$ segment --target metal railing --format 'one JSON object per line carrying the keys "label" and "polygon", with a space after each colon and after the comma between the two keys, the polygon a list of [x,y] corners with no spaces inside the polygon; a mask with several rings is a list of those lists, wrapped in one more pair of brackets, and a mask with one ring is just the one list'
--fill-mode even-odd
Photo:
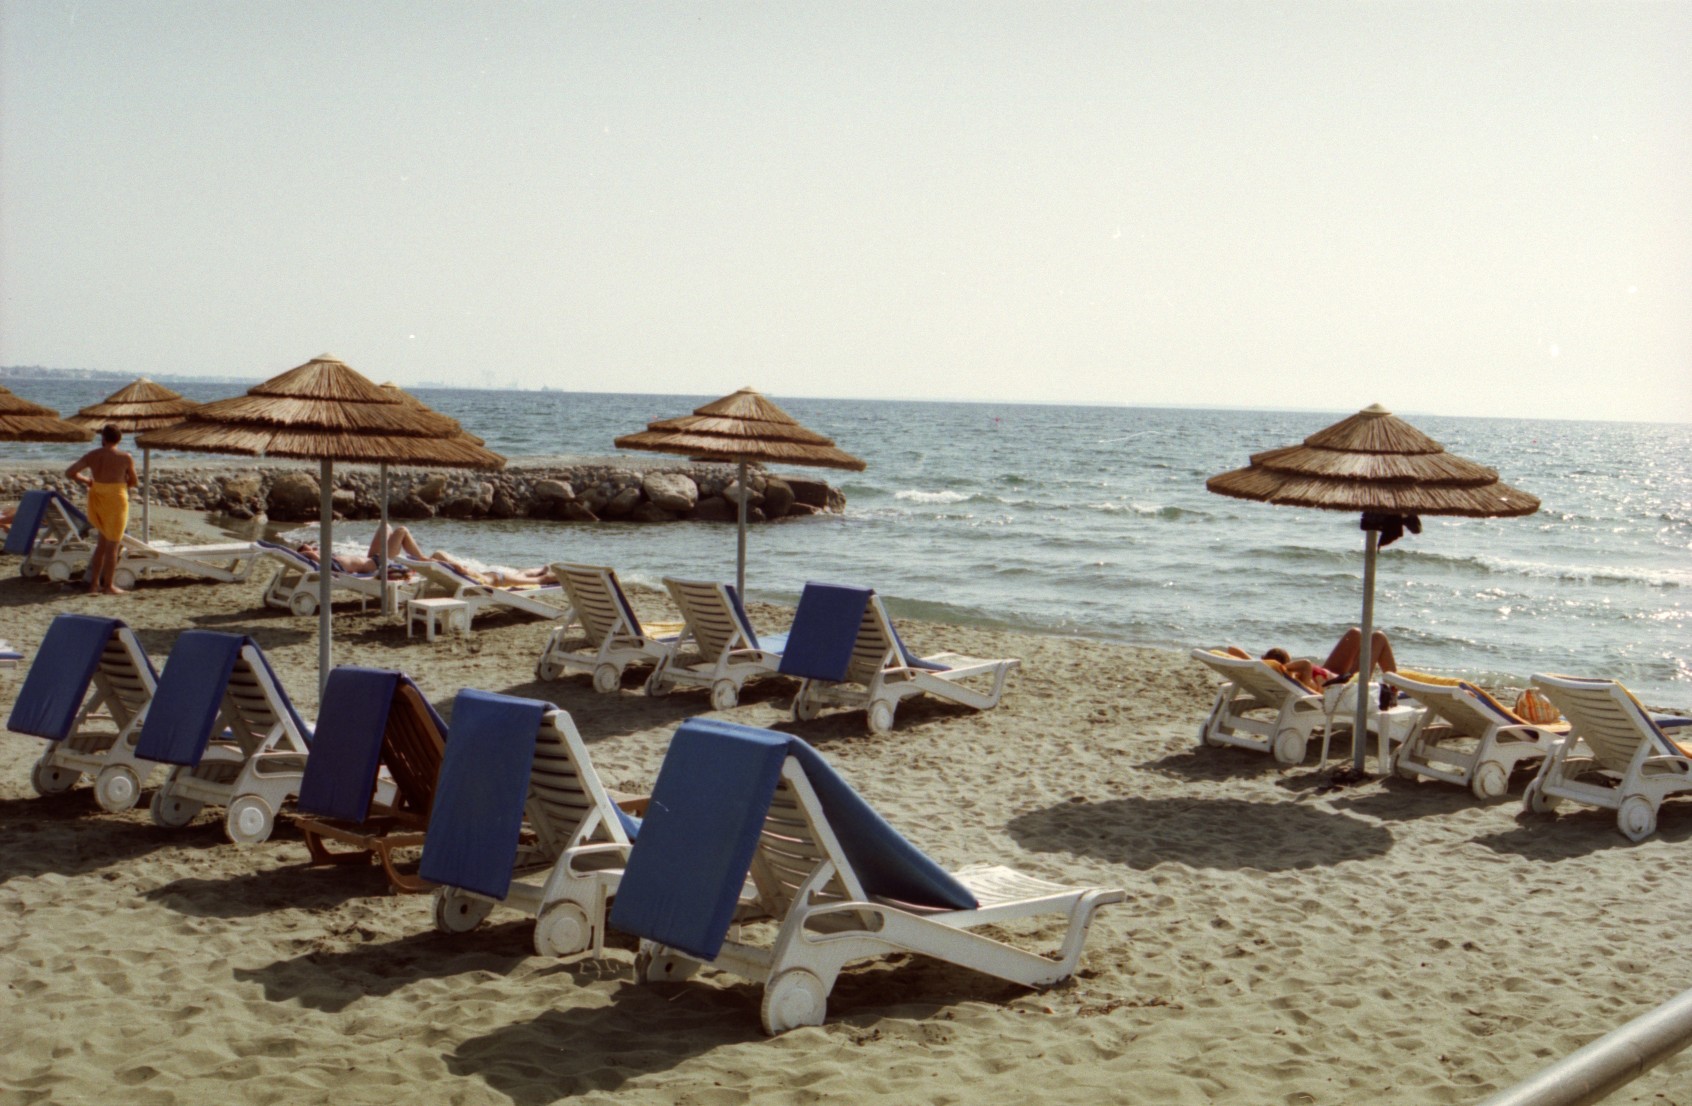
{"label": "metal railing", "polygon": [[1480,1106],[1581,1106],[1597,1102],[1692,1043],[1692,990],[1687,990],[1651,1011],[1583,1047],[1532,1078],[1487,1098]]}

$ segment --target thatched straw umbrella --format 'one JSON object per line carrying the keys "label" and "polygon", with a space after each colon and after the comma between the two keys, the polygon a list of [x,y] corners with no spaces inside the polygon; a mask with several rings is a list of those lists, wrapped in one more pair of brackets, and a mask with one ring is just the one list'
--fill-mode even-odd
{"label": "thatched straw umbrella", "polygon": [[[1360,669],[1368,668],[1371,651],[1376,556],[1384,530],[1390,543],[1406,528],[1419,533],[1419,516],[1514,517],[1538,511],[1539,499],[1500,482],[1497,471],[1445,452],[1440,444],[1376,404],[1306,438],[1302,444],[1253,454],[1249,466],[1210,478],[1205,486],[1214,493],[1276,504],[1362,512],[1361,528],[1366,531]],[[1358,774],[1364,771],[1368,672],[1360,672],[1354,735],[1353,767]]]}
{"label": "thatched straw umbrella", "polygon": [[91,431],[60,418],[55,410],[29,402],[0,385],[0,441],[39,442],[86,442],[92,438]]}
{"label": "thatched straw umbrella", "polygon": [[[142,377],[107,397],[104,401],[84,408],[68,420],[96,432],[107,425],[115,426],[119,431],[130,434],[166,427],[179,422],[199,405],[170,389]],[[142,502],[142,541],[150,541],[150,449],[143,447]]]}
{"label": "thatched straw umbrella", "polygon": [[[245,395],[202,405],[178,425],[144,434],[137,442],[145,447],[320,461],[320,556],[325,568],[332,554],[333,470],[334,461],[490,470],[502,467],[504,458],[467,439],[455,421],[421,407],[411,407],[330,355],[323,355],[250,389]],[[320,636],[320,694],[331,666],[330,572],[323,572],[319,596]]]}
{"label": "thatched straw umbrella", "polygon": [[808,430],[763,395],[748,387],[696,409],[691,416],[651,422],[646,430],[614,439],[615,447],[691,456],[701,459],[735,461],[738,465],[738,512],[737,589],[744,595],[748,496],[747,467],[749,461],[823,467],[862,472],[865,462],[836,448],[832,439]]}

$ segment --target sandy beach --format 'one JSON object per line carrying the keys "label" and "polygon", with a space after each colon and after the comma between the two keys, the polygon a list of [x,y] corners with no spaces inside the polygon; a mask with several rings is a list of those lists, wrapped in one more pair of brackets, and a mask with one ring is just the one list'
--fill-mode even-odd
{"label": "sandy beach", "polygon": [[[754,985],[712,974],[678,986],[635,983],[632,940],[613,932],[605,959],[544,960],[532,954],[530,920],[502,910],[468,935],[436,933],[428,896],[390,896],[377,868],[308,868],[300,834],[286,825],[260,847],[231,846],[211,811],[180,831],[155,828],[145,811],[101,813],[85,783],[64,796],[37,798],[27,780],[40,740],[0,734],[0,947],[6,991],[0,1103],[399,1102],[547,1104],[563,1100],[711,1104],[770,1102],[1472,1103],[1677,994],[1692,977],[1692,884],[1679,875],[1678,852],[1692,836],[1692,803],[1668,804],[1655,837],[1630,846],[1604,811],[1522,816],[1519,777],[1496,804],[1444,785],[1388,780],[1326,790],[1314,755],[1290,770],[1246,750],[1196,748],[1215,683],[1180,653],[914,622],[899,627],[914,649],[1022,659],[1002,707],[980,714],[923,701],[901,707],[894,733],[871,737],[859,711],[792,723],[783,681],[754,684],[731,719],[796,732],[821,750],[887,818],[945,865],[997,860],[1050,879],[1125,888],[1127,901],[1099,913],[1076,979],[1039,993],[928,960],[898,959],[848,969],[832,993],[826,1025],[765,1038]],[[571,713],[609,787],[644,795],[680,720],[710,711],[704,691],[648,699],[632,673],[619,694],[595,695],[586,676],[539,683],[532,672],[550,626],[518,615],[483,616],[468,643],[427,643],[352,602],[337,605],[335,660],[408,671],[445,716],[462,686],[551,700]],[[119,598],[18,578],[15,557],[0,558],[0,634],[31,655],[55,614],[91,611],[125,618],[158,664],[184,628],[247,632],[263,646],[304,717],[316,716],[316,622],[263,607],[264,568],[240,585],[156,579]],[[1644,1076],[1610,1102],[1692,1104],[1692,1061],[1682,1057]],[[156,510],[154,533],[189,538],[203,526],[194,515]],[[675,617],[663,595],[635,594],[642,618]],[[0,670],[0,709],[9,710],[26,669]],[[754,606],[760,629],[784,629],[788,611]]]}

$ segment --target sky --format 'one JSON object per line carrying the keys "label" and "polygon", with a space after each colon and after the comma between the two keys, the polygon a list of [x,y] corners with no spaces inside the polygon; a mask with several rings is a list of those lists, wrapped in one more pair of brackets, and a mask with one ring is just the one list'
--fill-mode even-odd
{"label": "sky", "polygon": [[0,364],[263,379],[329,351],[376,381],[717,396],[747,384],[778,396],[1278,407],[1692,422],[1692,2],[1108,2],[456,3],[0,0]]}

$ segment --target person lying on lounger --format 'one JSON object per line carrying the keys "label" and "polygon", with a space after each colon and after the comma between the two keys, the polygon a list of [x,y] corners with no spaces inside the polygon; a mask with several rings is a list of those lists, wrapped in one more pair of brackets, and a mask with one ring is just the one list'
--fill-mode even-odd
{"label": "person lying on lounger", "polygon": [[[1292,658],[1286,649],[1277,647],[1267,650],[1260,658],[1277,666],[1286,674],[1313,692],[1320,692],[1323,687],[1348,681],[1359,670],[1361,631],[1353,626],[1340,638],[1324,662],[1318,664],[1307,658]],[[1397,672],[1396,661],[1390,642],[1384,632],[1374,631],[1371,636],[1371,676],[1376,669],[1385,672]],[[1249,657],[1244,651],[1230,646],[1231,653],[1242,658]]]}
{"label": "person lying on lounger", "polygon": [[[382,547],[384,532],[379,526],[371,542],[366,556],[341,556],[335,558],[335,563],[341,570],[354,573],[369,573],[377,570],[377,556]],[[402,555],[425,560],[420,548],[406,526],[397,526],[387,533],[387,560],[391,563]],[[315,564],[320,562],[318,543],[307,540],[296,547],[296,551]]]}
{"label": "person lying on lounger", "polygon": [[442,550],[435,550],[428,559],[443,563],[460,574],[488,586],[501,587],[554,585],[559,582],[548,566],[538,566],[531,568],[517,568],[489,564],[480,569],[473,568]]}

